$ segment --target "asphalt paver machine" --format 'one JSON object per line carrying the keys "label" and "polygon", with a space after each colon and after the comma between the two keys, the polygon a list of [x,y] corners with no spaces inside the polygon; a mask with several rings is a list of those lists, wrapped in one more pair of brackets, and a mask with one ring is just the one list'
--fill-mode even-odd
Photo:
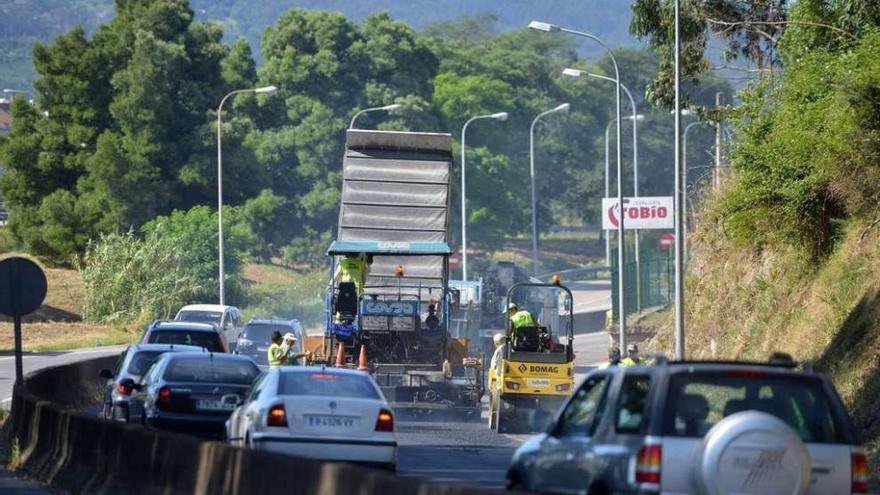
{"label": "asphalt paver machine", "polygon": [[[337,238],[328,249],[331,273],[326,302],[325,348],[332,360],[343,347],[343,365],[352,366],[366,364],[399,417],[434,419],[468,417],[479,419],[483,392],[482,360],[469,354],[469,340],[451,337],[449,331],[450,314],[457,301],[449,287],[448,260],[451,250],[447,243],[450,181],[452,158],[450,134],[348,130],[343,169],[342,200]],[[335,277],[337,264],[346,256],[358,257],[366,262],[366,273],[361,291],[351,283],[341,282]]]}

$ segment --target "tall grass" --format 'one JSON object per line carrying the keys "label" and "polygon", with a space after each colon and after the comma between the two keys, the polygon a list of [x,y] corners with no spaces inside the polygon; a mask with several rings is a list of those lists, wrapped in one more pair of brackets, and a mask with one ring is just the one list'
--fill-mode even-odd
{"label": "tall grass", "polygon": [[90,243],[84,255],[76,261],[76,267],[82,274],[85,295],[83,309],[83,319],[94,322],[115,322],[144,321],[157,317],[168,317],[181,306],[191,301],[193,297],[201,288],[189,269],[186,247],[176,243],[164,241],[154,233],[141,240],[130,232],[126,234],[114,234],[104,235],[96,242]]}

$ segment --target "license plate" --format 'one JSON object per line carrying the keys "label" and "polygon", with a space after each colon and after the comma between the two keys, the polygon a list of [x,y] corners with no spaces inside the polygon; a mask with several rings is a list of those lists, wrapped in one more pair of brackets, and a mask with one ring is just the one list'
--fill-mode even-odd
{"label": "license plate", "polygon": [[230,411],[236,408],[235,403],[225,402],[217,400],[198,400],[197,405],[198,409],[206,410],[225,411]]}
{"label": "license plate", "polygon": [[320,428],[353,428],[359,425],[359,419],[354,417],[326,415],[305,415],[306,426]]}
{"label": "license plate", "polygon": [[528,379],[527,382],[529,386],[534,387],[547,387],[551,384],[549,379]]}

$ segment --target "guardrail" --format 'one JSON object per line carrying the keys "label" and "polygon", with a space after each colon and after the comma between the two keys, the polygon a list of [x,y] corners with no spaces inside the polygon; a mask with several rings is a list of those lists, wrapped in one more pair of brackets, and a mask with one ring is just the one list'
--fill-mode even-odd
{"label": "guardrail", "polygon": [[[563,282],[568,281],[576,281],[591,280],[603,278],[611,279],[611,268],[604,266],[591,267],[570,269],[542,274],[531,278],[547,282],[554,275],[559,275]],[[605,274],[606,276],[600,278],[599,274]]]}
{"label": "guardrail", "polygon": [[74,494],[181,495],[285,493],[329,495],[349,493],[395,495],[479,495],[499,492],[460,485],[443,485],[412,478],[403,479],[388,473],[348,464],[324,462],[265,452],[249,450],[187,436],[145,429],[139,426],[108,421],[78,412],[71,407],[96,400],[101,386],[97,371],[112,364],[116,356],[101,358],[45,369],[30,374],[14,388],[11,418],[10,439],[20,453],[18,468],[41,481]]}

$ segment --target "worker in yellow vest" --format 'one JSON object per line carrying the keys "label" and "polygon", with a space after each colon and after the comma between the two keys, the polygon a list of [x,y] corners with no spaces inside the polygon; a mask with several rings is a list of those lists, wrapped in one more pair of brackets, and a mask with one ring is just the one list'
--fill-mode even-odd
{"label": "worker in yellow vest", "polygon": [[354,282],[359,299],[363,295],[369,268],[369,259],[364,255],[348,254],[338,263],[334,277],[337,284],[343,282]]}
{"label": "worker in yellow vest", "polygon": [[639,365],[643,365],[647,364],[647,360],[639,356],[639,352],[637,344],[629,344],[627,347],[627,353],[626,357],[623,357],[619,362],[619,367],[630,367]]}

